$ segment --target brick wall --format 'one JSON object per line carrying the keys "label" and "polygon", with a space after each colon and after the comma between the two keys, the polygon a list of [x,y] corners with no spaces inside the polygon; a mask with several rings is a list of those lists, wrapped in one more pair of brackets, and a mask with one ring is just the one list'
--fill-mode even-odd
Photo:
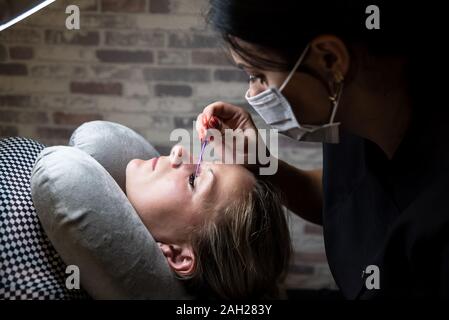
{"label": "brick wall", "polygon": [[[58,0],[53,4],[21,22],[0,33],[0,137],[19,135],[36,139],[47,145],[67,144],[68,139],[75,128],[84,122],[99,119],[121,123],[137,131],[154,144],[161,153],[165,154],[173,144],[169,139],[170,132],[175,128],[184,127],[191,130],[193,121],[205,105],[217,100],[223,100],[247,107],[243,97],[247,84],[247,78],[242,72],[233,66],[220,48],[218,38],[206,28],[202,15],[207,5],[205,0]],[[334,287],[333,281],[328,268],[324,251],[321,229],[291,215],[291,227],[295,250],[294,260],[287,281],[288,286],[306,288]],[[306,169],[315,168],[321,165],[321,145],[307,144],[298,144],[287,139],[280,139],[281,158]],[[81,11],[81,29],[70,31],[65,28],[65,7],[70,4],[77,4]],[[256,124],[263,126],[261,120],[256,117]]]}

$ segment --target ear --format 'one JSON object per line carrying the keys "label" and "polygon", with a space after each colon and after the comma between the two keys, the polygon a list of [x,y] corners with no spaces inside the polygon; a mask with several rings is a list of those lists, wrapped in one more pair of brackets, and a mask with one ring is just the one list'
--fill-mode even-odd
{"label": "ear", "polygon": [[166,244],[158,242],[159,246],[163,253],[166,258],[169,265],[175,273],[176,272],[179,276],[188,276],[194,273],[195,267],[195,256],[192,248],[190,244],[184,244],[180,245],[174,244]]}
{"label": "ear", "polygon": [[342,40],[335,36],[331,35],[320,35],[310,42],[311,59],[311,63],[325,75],[329,76],[334,76],[339,74],[346,78],[350,63],[350,58],[348,50]]}

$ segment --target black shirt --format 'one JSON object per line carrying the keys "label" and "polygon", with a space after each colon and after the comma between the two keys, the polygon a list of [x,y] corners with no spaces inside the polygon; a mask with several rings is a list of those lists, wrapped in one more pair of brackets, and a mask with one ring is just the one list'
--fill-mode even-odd
{"label": "black shirt", "polygon": [[[425,113],[414,111],[411,123],[392,159],[388,159],[382,149],[369,140],[341,131],[340,144],[323,144],[323,226],[327,257],[334,279],[346,298],[415,297],[449,296],[449,152],[447,114],[428,107]],[[364,271],[368,265],[378,265],[380,273],[380,289],[367,289],[365,283],[367,275]]]}

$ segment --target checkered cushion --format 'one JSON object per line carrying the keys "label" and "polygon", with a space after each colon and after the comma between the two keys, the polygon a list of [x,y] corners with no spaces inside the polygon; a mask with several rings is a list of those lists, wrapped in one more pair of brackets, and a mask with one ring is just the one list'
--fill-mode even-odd
{"label": "checkered cushion", "polygon": [[39,221],[31,198],[30,181],[31,170],[38,155],[45,146],[33,140],[20,137],[0,138],[0,299],[82,299],[89,298],[85,291],[74,289],[70,290],[66,288],[65,283],[67,276],[65,272],[66,266],[53,247],[44,232]]}

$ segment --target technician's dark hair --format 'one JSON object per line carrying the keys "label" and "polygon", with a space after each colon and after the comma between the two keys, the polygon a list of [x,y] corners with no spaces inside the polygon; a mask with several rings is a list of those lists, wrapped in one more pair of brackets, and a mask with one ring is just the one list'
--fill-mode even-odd
{"label": "technician's dark hair", "polygon": [[[433,58],[426,58],[425,53],[440,52],[437,48],[442,41],[436,34],[440,29],[434,23],[443,23],[434,15],[441,10],[431,4],[426,4],[396,0],[383,1],[345,0],[324,1],[319,0],[211,0],[206,18],[212,28],[220,34],[224,42],[252,66],[266,70],[290,70],[308,43],[316,37],[323,34],[331,34],[340,38],[346,45],[350,53],[354,45],[364,46],[372,56],[387,55],[402,55],[410,61],[409,73],[414,74],[429,74],[429,64]],[[380,10],[380,29],[368,30],[365,23],[367,17],[366,8],[370,5],[377,5]],[[278,61],[269,60],[260,55],[261,52],[273,52],[279,57]],[[249,50],[235,41],[236,37],[252,44],[257,50]],[[411,91],[422,89],[421,84],[410,83]]]}

